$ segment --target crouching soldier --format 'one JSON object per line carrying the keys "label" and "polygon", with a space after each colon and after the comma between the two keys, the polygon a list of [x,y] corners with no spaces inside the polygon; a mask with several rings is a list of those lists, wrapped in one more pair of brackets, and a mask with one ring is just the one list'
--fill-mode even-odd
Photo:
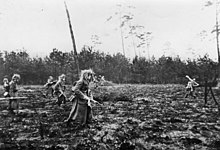
{"label": "crouching soldier", "polygon": [[58,80],[54,86],[53,89],[54,87],[54,95],[58,96],[57,97],[56,103],[58,104],[59,107],[62,103],[65,104],[66,102],[66,97],[65,92],[64,94],[66,88],[65,84],[65,80],[66,76],[63,74],[59,76]]}
{"label": "crouching soldier", "polygon": [[72,91],[75,96],[73,102],[71,111],[68,118],[64,121],[64,122],[68,124],[72,121],[77,121],[83,126],[88,125],[89,122],[92,118],[91,102],[97,102],[93,100],[92,94],[89,88],[89,84],[93,81],[94,72],[90,69],[88,70],[82,70],[81,75],[79,81],[77,81],[75,86],[73,86]]}
{"label": "crouching soldier", "polygon": [[46,98],[49,94],[50,92],[51,94],[52,98],[54,95],[53,96],[54,91],[52,87],[52,86],[56,84],[57,81],[54,81],[52,76],[49,76],[49,77],[46,84],[43,86],[46,88],[46,92],[43,96]]}

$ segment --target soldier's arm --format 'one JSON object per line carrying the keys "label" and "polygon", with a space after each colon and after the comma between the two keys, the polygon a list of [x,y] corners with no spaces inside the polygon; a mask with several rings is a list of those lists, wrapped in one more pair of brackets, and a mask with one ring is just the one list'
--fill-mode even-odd
{"label": "soldier's arm", "polygon": [[199,82],[198,84],[195,80],[193,83],[193,86],[199,86]]}
{"label": "soldier's arm", "polygon": [[189,77],[187,74],[186,77],[187,78],[191,81],[195,81]]}

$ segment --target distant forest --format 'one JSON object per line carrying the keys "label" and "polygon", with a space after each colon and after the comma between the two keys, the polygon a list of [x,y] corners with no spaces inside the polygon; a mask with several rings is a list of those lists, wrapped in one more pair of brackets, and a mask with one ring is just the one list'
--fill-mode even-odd
{"label": "distant forest", "polygon": [[[106,80],[116,83],[126,83],[143,84],[147,83],[158,84],[166,84],[171,83],[182,84],[182,83],[186,84],[187,80],[185,75],[195,78],[199,81],[204,81],[204,79],[212,80],[217,77],[218,71],[218,63],[210,59],[208,55],[193,59],[183,60],[179,57],[162,56],[156,60],[153,56],[150,60],[144,57],[136,57],[132,59],[126,58],[123,54],[119,53],[111,55],[106,53],[94,50],[93,47],[84,46],[78,55],[78,58],[80,70],[89,68],[93,69],[96,75],[103,75]],[[57,49],[53,49],[45,58],[37,57],[32,58],[26,51],[13,51],[9,52],[5,51],[0,52],[0,79],[6,76],[10,79],[13,74],[17,73],[21,75],[21,79],[20,84],[44,84],[50,75],[56,78],[61,74],[66,74],[67,78],[67,84],[71,84],[75,81],[78,80],[77,69],[74,59],[74,52],[63,52]]]}

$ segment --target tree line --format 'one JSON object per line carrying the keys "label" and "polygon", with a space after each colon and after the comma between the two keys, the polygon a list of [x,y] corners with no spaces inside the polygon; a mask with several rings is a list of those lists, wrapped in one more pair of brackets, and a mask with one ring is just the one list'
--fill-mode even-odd
{"label": "tree line", "polygon": [[[110,54],[94,50],[93,47],[84,46],[78,55],[78,58],[80,70],[89,68],[93,69],[96,74],[104,76],[106,80],[116,83],[126,83],[143,84],[147,83],[158,84],[166,84],[171,83],[182,84],[187,82],[185,75],[188,75],[197,79],[197,81],[203,81],[206,79],[211,80],[217,77],[218,73],[218,63],[210,59],[208,55],[193,59],[182,60],[179,56],[174,57],[166,56],[164,55],[157,59],[153,57],[149,59],[142,57],[136,57],[132,59],[126,58],[123,54],[119,53],[111,55]],[[49,54],[48,56],[43,57],[35,57],[31,58],[29,54],[25,50],[8,52],[6,51],[0,52],[0,79],[2,79],[6,76],[10,78],[15,73],[21,74],[21,84],[44,84],[47,80],[48,76],[52,76],[56,78],[61,74],[66,74],[67,78],[67,83],[71,84],[78,79],[77,70],[75,63],[73,52],[63,52],[55,48]]]}

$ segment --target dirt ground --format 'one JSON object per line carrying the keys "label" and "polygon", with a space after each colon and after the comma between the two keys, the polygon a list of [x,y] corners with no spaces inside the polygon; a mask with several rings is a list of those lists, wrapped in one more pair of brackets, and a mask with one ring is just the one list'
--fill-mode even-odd
{"label": "dirt ground", "polygon": [[[210,150],[220,149],[220,115],[217,104],[216,106],[210,95],[208,98],[208,104],[204,108],[203,89],[201,87],[197,89],[197,99],[190,98],[184,99],[185,90],[183,85],[115,85],[111,86],[103,86],[96,88],[92,88],[95,99],[103,105],[93,105],[93,120],[88,127],[83,128],[79,128],[76,123],[72,123],[68,127],[63,121],[67,118],[71,108],[71,102],[68,102],[60,107],[55,104],[55,98],[50,97],[44,98],[42,93],[43,89],[41,86],[20,86],[19,95],[29,97],[25,100],[21,100],[19,112],[17,115],[7,111],[7,101],[0,101],[0,149],[17,150],[17,149],[24,150],[28,149],[35,150],[41,149],[50,150],[137,150],[191,150],[195,149]],[[219,98],[220,94],[219,90],[215,90],[216,99],[220,103]],[[70,91],[71,87],[67,87],[67,98],[71,95]]]}

